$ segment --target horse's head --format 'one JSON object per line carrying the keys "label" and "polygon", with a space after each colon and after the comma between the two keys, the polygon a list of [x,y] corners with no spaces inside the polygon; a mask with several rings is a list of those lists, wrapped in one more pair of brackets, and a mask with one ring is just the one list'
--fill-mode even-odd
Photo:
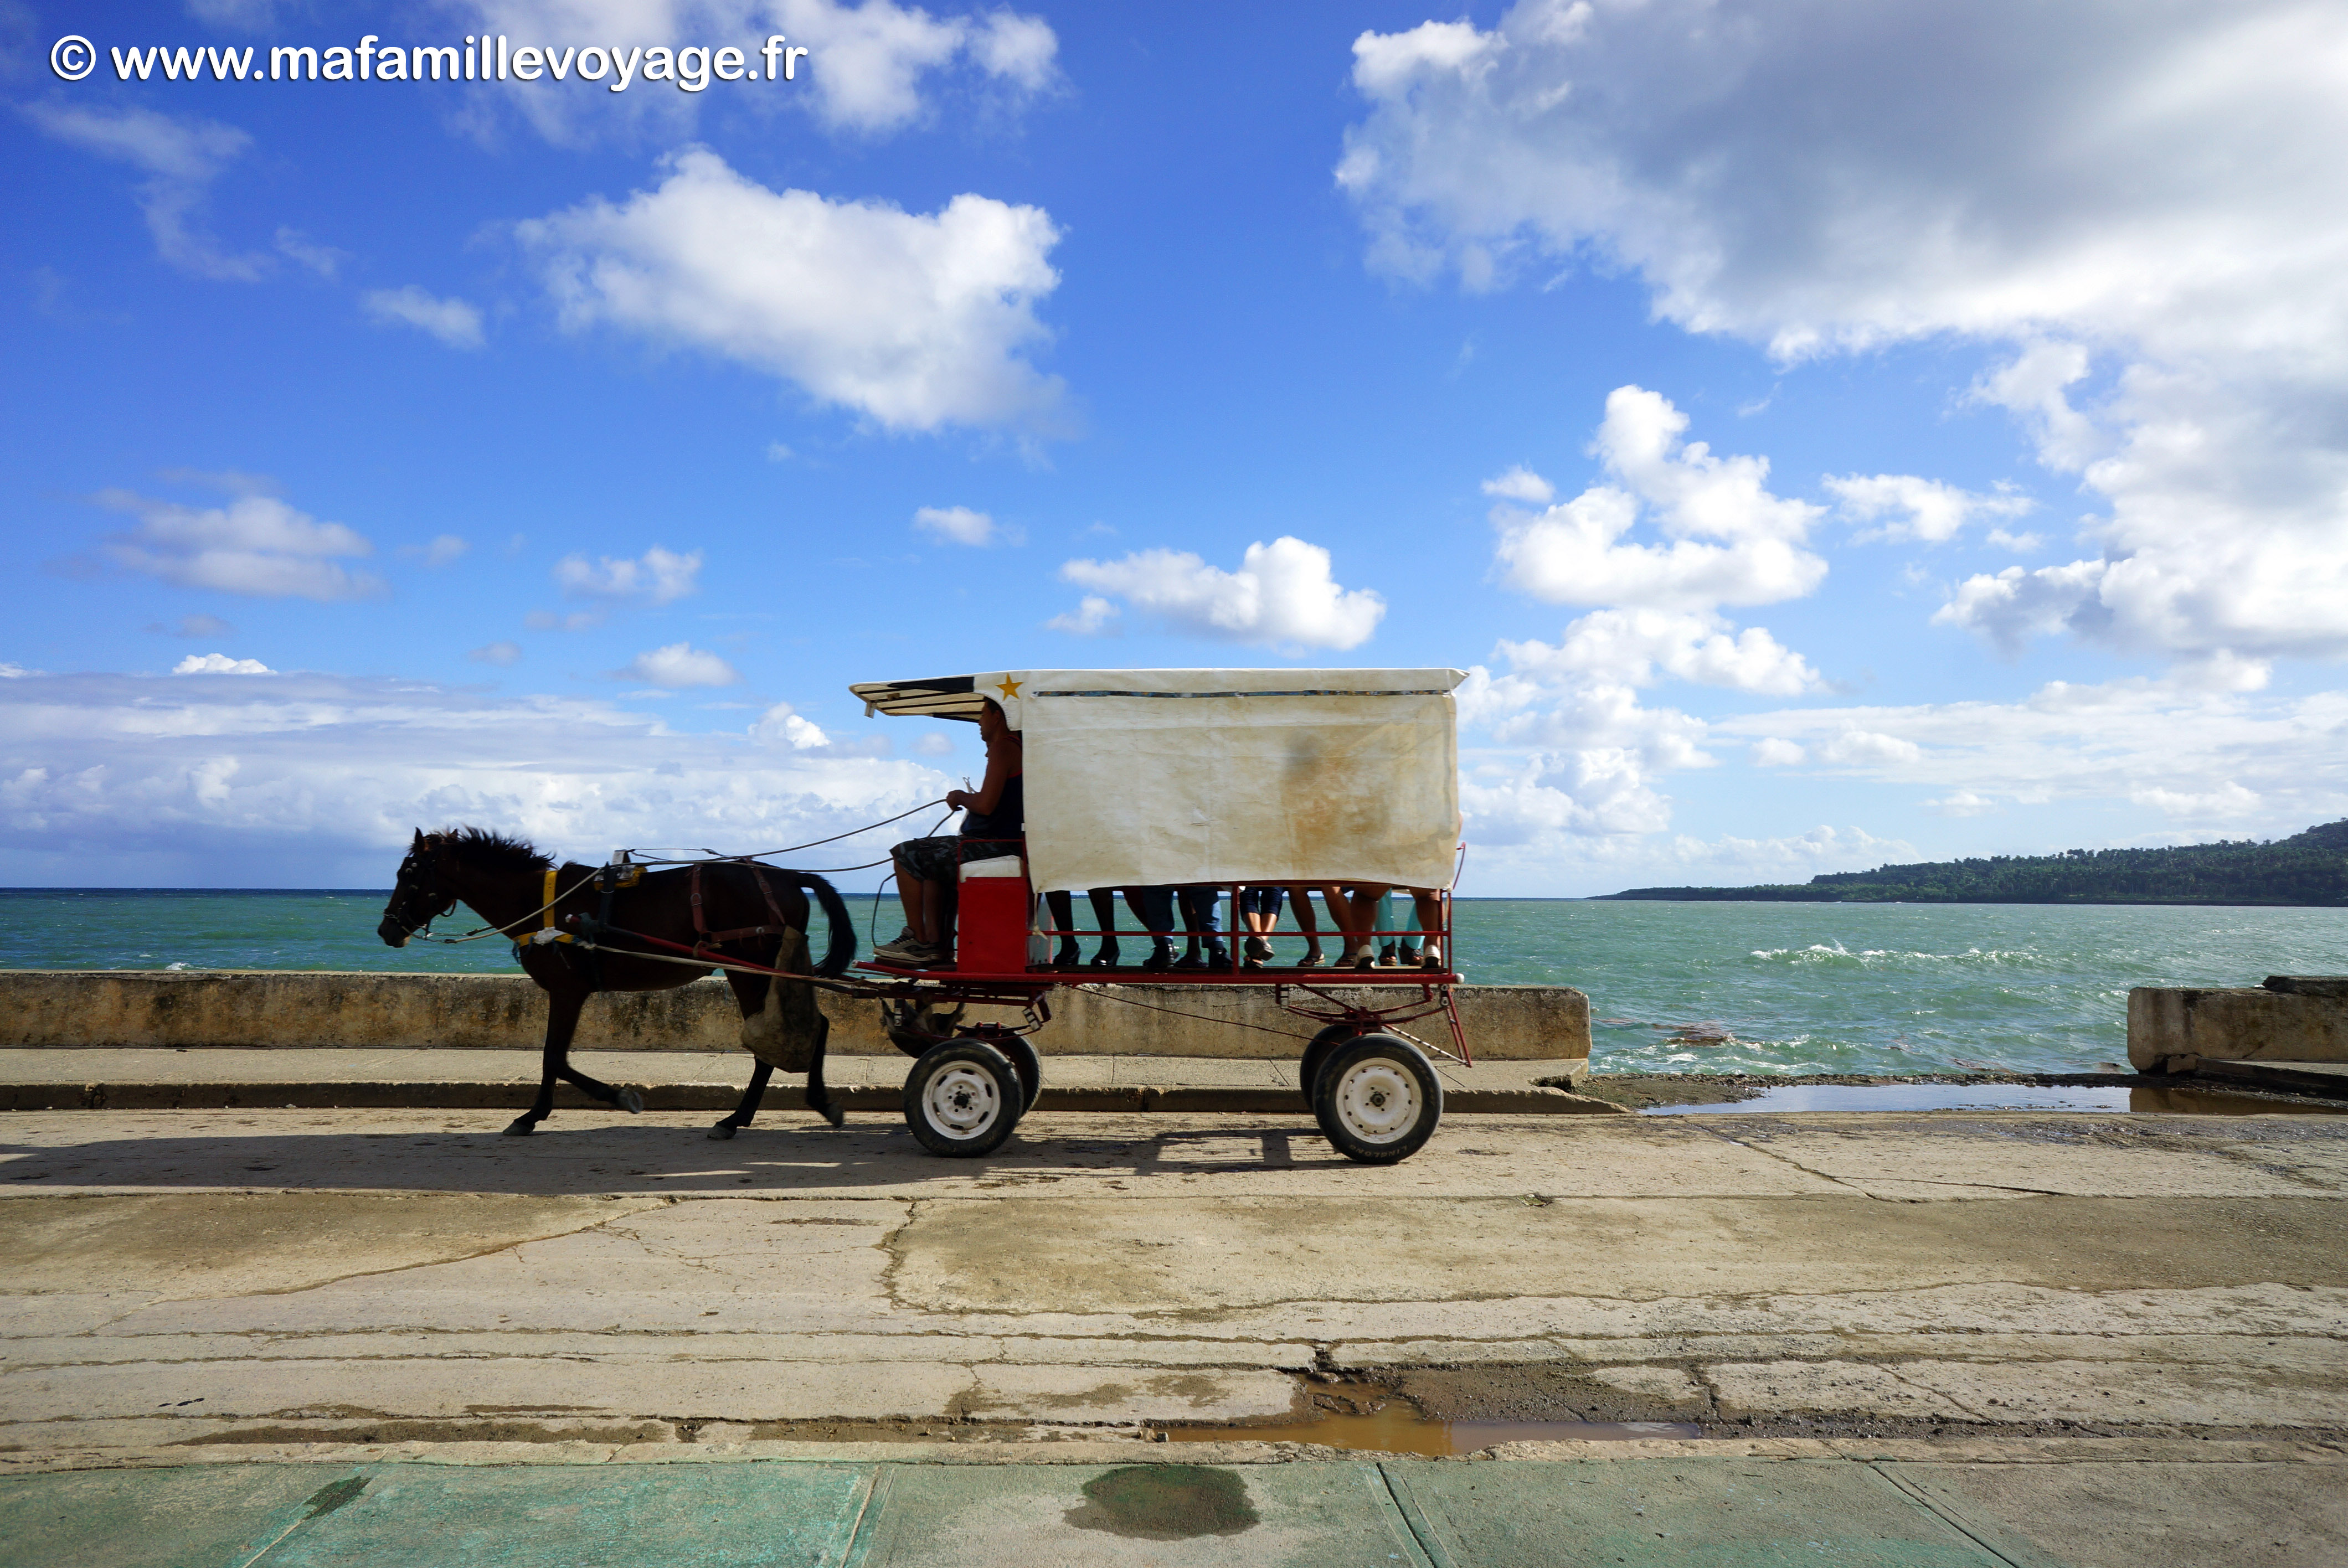
{"label": "horse's head", "polygon": [[394,889],[377,931],[388,947],[403,948],[413,935],[427,927],[431,921],[452,911],[458,897],[448,882],[441,862],[446,841],[442,835],[426,835],[417,830],[408,854],[399,866]]}

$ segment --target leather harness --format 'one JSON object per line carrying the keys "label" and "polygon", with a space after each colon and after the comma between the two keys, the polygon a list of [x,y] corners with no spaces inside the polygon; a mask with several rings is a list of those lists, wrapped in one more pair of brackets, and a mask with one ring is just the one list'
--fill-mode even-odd
{"label": "leather harness", "polygon": [[695,958],[711,957],[704,949],[707,947],[721,947],[737,939],[753,937],[779,937],[790,929],[767,877],[766,868],[754,862],[737,862],[747,866],[767,906],[774,923],[712,932],[706,925],[701,882],[703,864],[695,863],[689,873],[690,905],[696,939],[692,952]]}

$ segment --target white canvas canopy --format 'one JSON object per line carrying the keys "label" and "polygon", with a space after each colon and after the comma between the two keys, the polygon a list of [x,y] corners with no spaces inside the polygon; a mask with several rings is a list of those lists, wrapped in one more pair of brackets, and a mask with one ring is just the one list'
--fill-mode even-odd
{"label": "white canvas canopy", "polygon": [[851,685],[869,712],[974,721],[986,700],[995,701],[1025,741],[1025,799],[1029,870],[1037,891],[1189,883],[1346,882],[1427,888],[1449,886],[1460,832],[1454,690],[1466,677],[1455,669],[1022,671]]}

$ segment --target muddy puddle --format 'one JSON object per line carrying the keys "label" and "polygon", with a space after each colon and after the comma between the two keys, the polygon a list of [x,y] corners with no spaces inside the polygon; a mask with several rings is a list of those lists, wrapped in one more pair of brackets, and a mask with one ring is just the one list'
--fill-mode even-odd
{"label": "muddy puddle", "polygon": [[1807,1084],[1766,1089],[1749,1098],[1729,1102],[1646,1106],[1641,1115],[1820,1112],[1886,1112],[2023,1110],[2057,1112],[2210,1114],[2348,1114],[2348,1103],[2192,1087],[2106,1087],[2003,1084],[1896,1083],[1877,1085]]}
{"label": "muddy puddle", "polygon": [[1432,1419],[1398,1401],[1367,1413],[1323,1412],[1312,1421],[1278,1426],[1203,1426],[1163,1428],[1166,1438],[1171,1442],[1245,1441],[1312,1443],[1343,1450],[1440,1457],[1468,1454],[1505,1441],[1619,1440],[1653,1438],[1695,1438],[1702,1434],[1695,1423],[1656,1421],[1606,1422],[1564,1421],[1447,1420]]}

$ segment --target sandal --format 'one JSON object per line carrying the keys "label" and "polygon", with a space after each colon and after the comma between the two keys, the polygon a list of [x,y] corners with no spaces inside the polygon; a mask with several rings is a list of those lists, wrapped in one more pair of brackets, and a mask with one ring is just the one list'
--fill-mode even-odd
{"label": "sandal", "polygon": [[1298,968],[1305,968],[1320,967],[1324,961],[1323,956],[1317,952],[1300,958],[1292,967]]}

